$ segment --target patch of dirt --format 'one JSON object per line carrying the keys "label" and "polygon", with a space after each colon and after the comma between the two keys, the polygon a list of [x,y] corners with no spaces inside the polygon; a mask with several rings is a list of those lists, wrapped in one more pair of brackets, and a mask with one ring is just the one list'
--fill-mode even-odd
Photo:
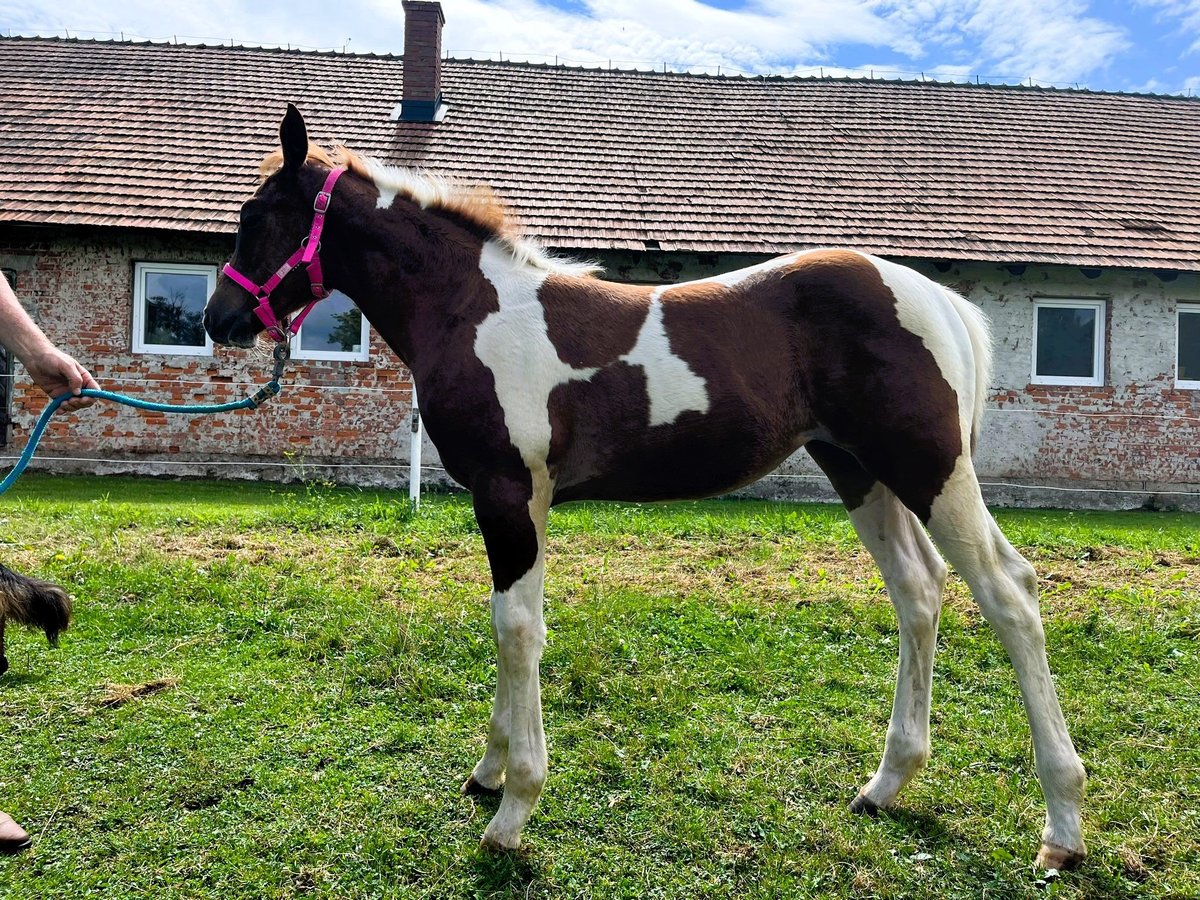
{"label": "patch of dirt", "polygon": [[109,683],[104,686],[104,693],[96,705],[102,708],[114,708],[119,707],[135,699],[165,691],[175,687],[179,683],[177,678],[169,677],[138,684],[125,684]]}

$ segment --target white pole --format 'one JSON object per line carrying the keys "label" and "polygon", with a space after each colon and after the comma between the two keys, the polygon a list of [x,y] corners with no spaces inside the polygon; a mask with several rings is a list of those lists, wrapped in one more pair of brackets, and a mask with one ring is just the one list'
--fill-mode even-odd
{"label": "white pole", "polygon": [[416,388],[414,383],[412,390],[411,419],[410,472],[409,496],[415,510],[420,508],[421,479],[422,441],[423,428],[420,417]]}

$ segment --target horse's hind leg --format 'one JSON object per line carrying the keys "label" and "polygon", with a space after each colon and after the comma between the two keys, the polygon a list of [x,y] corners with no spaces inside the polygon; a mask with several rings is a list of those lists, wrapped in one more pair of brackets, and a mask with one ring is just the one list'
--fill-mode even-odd
{"label": "horse's hind leg", "polygon": [[1086,851],[1081,832],[1081,804],[1085,789],[1086,774],[1070,739],[1048,665],[1033,568],[1004,537],[984,505],[970,458],[964,454],[933,504],[928,525],[936,543],[969,586],[983,614],[996,631],[1015,668],[1032,733],[1037,771],[1047,804],[1047,816],[1038,863],[1047,868],[1071,867],[1083,861]]}
{"label": "horse's hind leg", "polygon": [[947,569],[916,518],[887,487],[875,481],[851,455],[828,444],[810,443],[808,450],[829,477],[845,503],[855,530],[879,567],[899,622],[900,644],[896,692],[882,759],[877,771],[852,802],[852,811],[870,813],[891,803],[928,760],[930,749],[929,726],[933,661]]}

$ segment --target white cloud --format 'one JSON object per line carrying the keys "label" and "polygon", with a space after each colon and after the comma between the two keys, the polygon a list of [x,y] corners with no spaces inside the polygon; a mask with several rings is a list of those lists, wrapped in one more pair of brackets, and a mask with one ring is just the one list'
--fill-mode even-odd
{"label": "white cloud", "polygon": [[[284,0],[206,0],[202,3],[173,3],[160,0],[124,0],[120,3],[97,3],[90,0],[36,0],[32,3],[0,0],[0,21],[14,33],[62,34],[66,30],[74,37],[107,39],[121,36],[165,40],[227,42],[232,39],[238,42],[330,48],[342,46],[350,32],[345,30],[337,13],[322,12],[320,18],[315,15],[297,15],[295,5]],[[363,32],[369,34],[369,26],[364,23]]]}
{"label": "white cloud", "polygon": [[1167,20],[1172,20],[1184,31],[1190,34],[1198,36],[1189,48],[1189,52],[1197,52],[1200,48],[1200,0],[1136,0],[1137,5],[1156,9],[1160,11],[1160,17]]}
{"label": "white cloud", "polygon": [[921,2],[897,2],[888,16],[915,35],[923,36],[927,46],[942,56],[937,65],[981,75],[1017,79],[1032,77],[1035,81],[1057,83],[1082,81],[1110,65],[1130,44],[1122,26],[1088,15],[1088,5],[1080,0],[921,0]]}
{"label": "white cloud", "polygon": [[[567,12],[529,0],[443,0],[447,21],[444,45],[455,53],[545,59],[594,64],[610,61],[618,65],[652,67],[665,62],[674,67],[717,66],[754,72],[778,72],[832,58],[831,48],[848,44],[903,50],[913,42],[874,11],[873,5],[861,0],[760,0],[739,11],[720,10],[694,0],[585,0],[583,13]],[[374,0],[380,16],[399,17],[399,6],[389,0]]]}
{"label": "white cloud", "polygon": [[1108,65],[1129,44],[1124,30],[1111,23],[1085,15],[1087,5],[1077,0],[979,0],[972,16],[964,25],[964,31],[978,37],[980,50],[986,62],[999,67],[1001,75],[1028,75],[1043,81],[1068,82],[1081,80]]}
{"label": "white cloud", "polygon": [[[567,11],[536,0],[442,0],[447,20],[443,46],[454,53],[594,65],[682,68],[788,74],[825,66],[828,72],[862,72],[867,66],[836,67],[866,54],[882,61],[876,68],[962,77],[969,72],[1063,82],[1082,81],[1103,70],[1127,46],[1123,29],[1088,14],[1084,0],[752,0],[738,11],[722,10],[695,0],[583,0]],[[403,41],[403,12],[399,0],[348,0],[336,5],[311,6],[299,15],[294,0],[210,0],[200,3],[165,3],[160,0],[125,0],[120,4],[102,4],[89,0],[0,1],[0,20],[16,31],[52,32],[63,29],[164,38],[210,39],[400,53]],[[1200,31],[1200,0],[1138,0],[1196,23]]]}

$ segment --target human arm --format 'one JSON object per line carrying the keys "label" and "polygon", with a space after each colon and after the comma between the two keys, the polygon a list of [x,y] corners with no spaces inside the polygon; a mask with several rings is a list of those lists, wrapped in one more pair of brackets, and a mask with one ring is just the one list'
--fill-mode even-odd
{"label": "human arm", "polygon": [[[85,388],[97,389],[98,385],[88,370],[73,358],[56,347],[25,311],[6,279],[0,273],[0,340],[24,365],[34,383],[49,396],[54,397],[67,392],[78,395]],[[93,401],[87,397],[66,402],[63,408],[69,411],[89,406]]]}

